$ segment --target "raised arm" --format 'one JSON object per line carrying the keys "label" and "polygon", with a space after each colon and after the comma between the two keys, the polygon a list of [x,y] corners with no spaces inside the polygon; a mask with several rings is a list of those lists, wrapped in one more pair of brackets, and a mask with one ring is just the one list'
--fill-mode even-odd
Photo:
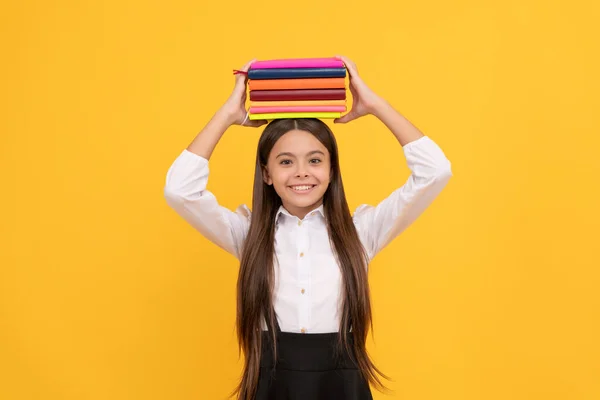
{"label": "raised arm", "polygon": [[363,244],[364,244],[371,259],[418,218],[439,194],[446,185],[452,175],[451,164],[439,146],[428,137],[423,135],[416,127],[389,104],[369,89],[359,75],[355,64],[345,57],[339,57],[345,64],[350,76],[350,89],[353,96],[353,108],[349,113],[333,122],[345,123],[369,114],[374,115],[393,133],[403,149],[411,175],[405,183],[385,199],[375,206],[363,205],[358,207],[353,217]]}
{"label": "raised arm", "polygon": [[[209,175],[209,160],[218,142],[228,128],[233,124],[255,127],[261,126],[267,122],[258,120],[246,121],[246,113],[245,106],[247,77],[243,74],[238,74],[232,94],[225,103],[214,115],[209,122],[176,159],[168,170],[164,190],[164,195],[168,204],[183,218],[209,240],[240,259],[242,246],[250,223],[250,210],[244,206],[240,206],[237,210],[233,211],[219,205],[215,196],[206,189]],[[243,66],[242,71],[247,71],[252,62]]]}
{"label": "raised arm", "polygon": [[231,125],[240,125],[252,127],[260,127],[268,122],[264,120],[247,120],[246,115],[247,112],[245,108],[246,96],[247,75],[245,74],[255,60],[251,60],[240,71],[244,73],[236,74],[234,88],[230,96],[225,103],[217,112],[209,122],[194,139],[187,148],[188,151],[203,157],[208,160],[221,137]]}
{"label": "raised arm", "polygon": [[362,205],[356,209],[353,217],[362,242],[372,258],[414,222],[427,208],[441,192],[448,182],[452,175],[451,164],[441,149],[433,140],[425,136],[410,142],[402,148],[411,174],[405,183],[394,191],[376,206]]}

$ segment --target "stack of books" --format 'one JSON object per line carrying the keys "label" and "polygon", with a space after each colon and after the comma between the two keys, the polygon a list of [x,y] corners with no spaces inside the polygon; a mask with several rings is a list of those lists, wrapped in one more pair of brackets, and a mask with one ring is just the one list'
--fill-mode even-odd
{"label": "stack of books", "polygon": [[252,64],[248,72],[248,84],[250,104],[249,113],[249,120],[269,120],[285,118],[320,118],[325,119],[338,118],[347,110],[346,103],[347,98],[345,81],[346,69],[342,60],[335,58],[301,58],[297,59],[282,59],[257,61]]}

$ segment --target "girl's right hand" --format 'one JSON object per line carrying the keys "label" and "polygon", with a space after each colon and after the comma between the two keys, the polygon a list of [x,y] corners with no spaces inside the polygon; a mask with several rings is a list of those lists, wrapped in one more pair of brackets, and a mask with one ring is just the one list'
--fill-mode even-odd
{"label": "girl's right hand", "polygon": [[[247,118],[247,111],[245,106],[246,98],[246,87],[248,78],[246,74],[239,73],[235,75],[235,83],[234,88],[230,96],[222,107],[221,110],[226,116],[231,125],[240,125],[252,127],[258,127],[268,123],[268,120],[251,120]],[[252,60],[245,65],[240,71],[247,72],[252,63],[257,60]]]}

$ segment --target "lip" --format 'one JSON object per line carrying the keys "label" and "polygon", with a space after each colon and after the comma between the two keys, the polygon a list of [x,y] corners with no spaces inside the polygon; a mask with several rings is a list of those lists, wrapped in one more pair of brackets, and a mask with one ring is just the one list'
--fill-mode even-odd
{"label": "lip", "polygon": [[[300,195],[302,195],[310,193],[314,190],[317,185],[313,184],[304,184],[302,185],[296,185],[288,186],[287,188],[294,193]],[[293,189],[293,186],[312,186],[309,190],[301,191],[297,191]]]}

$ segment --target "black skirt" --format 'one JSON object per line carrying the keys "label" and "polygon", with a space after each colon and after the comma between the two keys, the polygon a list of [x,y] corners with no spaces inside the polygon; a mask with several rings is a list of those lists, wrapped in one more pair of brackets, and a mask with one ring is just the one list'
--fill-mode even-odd
{"label": "black skirt", "polygon": [[[277,322],[278,361],[274,362],[273,358],[271,338],[267,331],[263,331],[263,340],[259,379],[256,400],[369,400],[373,399],[368,383],[361,375],[353,360],[348,354],[336,355],[335,348],[338,333],[323,333],[311,334],[282,332]],[[348,336],[352,341],[352,332]]]}

